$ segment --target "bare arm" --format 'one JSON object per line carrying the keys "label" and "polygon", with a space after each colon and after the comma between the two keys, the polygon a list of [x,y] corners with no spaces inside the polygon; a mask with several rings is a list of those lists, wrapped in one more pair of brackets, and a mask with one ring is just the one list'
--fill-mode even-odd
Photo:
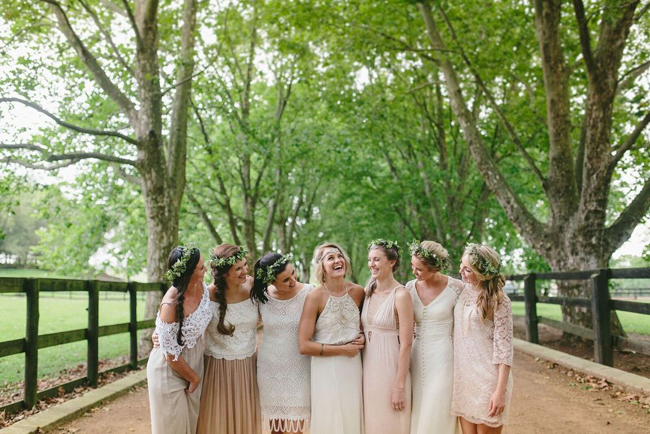
{"label": "bare arm", "polygon": [[351,343],[343,345],[336,345],[322,344],[312,341],[315,330],[315,325],[318,317],[320,305],[320,294],[316,292],[312,292],[307,297],[303,309],[299,325],[298,340],[300,353],[304,355],[315,356],[333,356],[344,355],[352,357],[356,355],[363,348],[363,344],[355,343]]}
{"label": "bare arm", "polygon": [[[166,356],[167,363],[173,370],[187,381],[190,383],[186,389],[188,393],[192,393],[199,385],[201,378],[187,363],[180,354],[175,361],[173,353]],[[175,302],[174,304],[162,304],[160,311],[160,319],[167,323],[172,323],[176,322]]]}
{"label": "bare arm", "polygon": [[498,380],[496,389],[490,400],[489,417],[500,415],[504,410],[505,406],[507,385],[511,368],[509,365],[501,364],[498,367]]}
{"label": "bare arm", "polygon": [[413,310],[412,301],[409,293],[403,288],[399,288],[396,293],[396,297],[395,304],[399,320],[399,339],[400,345],[398,361],[397,376],[392,396],[392,402],[395,409],[402,410],[405,406],[405,388],[410,365],[410,357],[412,345],[413,333]]}

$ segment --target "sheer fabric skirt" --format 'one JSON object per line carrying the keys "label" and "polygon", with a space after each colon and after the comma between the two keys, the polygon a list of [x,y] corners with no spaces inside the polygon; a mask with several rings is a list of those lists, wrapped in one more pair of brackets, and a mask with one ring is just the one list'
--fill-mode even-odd
{"label": "sheer fabric skirt", "polygon": [[[169,365],[159,346],[153,349],[150,354],[147,366],[147,374],[151,421],[153,434],[196,434],[197,424],[199,416],[199,404],[202,391],[202,383],[193,393],[189,394],[185,391],[189,383],[175,372]],[[204,343],[202,337],[193,348],[184,348],[181,354],[184,360],[199,376],[203,378],[204,364]]]}
{"label": "sheer fabric skirt", "polygon": [[256,372],[256,355],[247,358],[234,360],[218,359],[211,356],[205,356],[205,370],[200,405],[200,413],[197,434],[261,434],[261,419],[258,388]]}

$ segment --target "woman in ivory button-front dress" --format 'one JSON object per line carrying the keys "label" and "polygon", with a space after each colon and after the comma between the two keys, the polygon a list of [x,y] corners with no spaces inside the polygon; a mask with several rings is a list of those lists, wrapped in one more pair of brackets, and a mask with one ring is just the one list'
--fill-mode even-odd
{"label": "woman in ivory button-front dress", "polygon": [[264,326],[264,339],[258,351],[257,371],[263,431],[275,434],[286,433],[303,433],[308,429],[310,416],[310,373],[311,357],[300,354],[298,343],[298,327],[305,300],[313,288],[309,285],[297,281],[296,271],[288,256],[275,253],[267,253],[256,262],[254,271],[255,279],[250,297],[258,303],[260,313]]}
{"label": "woman in ivory button-front dress", "polygon": [[411,383],[409,371],[409,365],[413,334],[413,308],[410,295],[402,285],[394,279],[393,272],[399,268],[401,250],[397,242],[378,239],[369,244],[368,261],[371,277],[366,288],[366,294],[362,314],[362,323],[366,340],[362,355],[365,434],[408,434],[411,415]]}
{"label": "woman in ivory button-front dress", "polygon": [[363,418],[362,367],[360,351],[363,347],[363,340],[359,337],[360,331],[359,309],[364,299],[363,287],[344,280],[351,267],[349,259],[341,247],[334,243],[324,243],[315,248],[314,261],[317,277],[321,285],[316,288],[307,296],[299,326],[299,347],[302,354],[311,356],[311,434],[364,434]]}
{"label": "woman in ivory button-front dress", "polygon": [[454,308],[463,289],[463,282],[440,273],[449,265],[448,253],[439,243],[432,241],[414,242],[409,245],[412,269],[416,279],[408,282],[405,287],[411,293],[415,318],[415,337],[411,359],[411,375],[413,395],[411,422],[411,434],[454,434],[461,430],[456,416],[451,414],[454,361],[452,338],[454,319]]}

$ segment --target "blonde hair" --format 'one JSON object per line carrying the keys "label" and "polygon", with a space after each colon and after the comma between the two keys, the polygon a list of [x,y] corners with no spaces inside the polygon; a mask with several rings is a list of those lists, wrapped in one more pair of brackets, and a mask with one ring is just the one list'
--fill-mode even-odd
{"label": "blonde hair", "polygon": [[444,263],[448,265],[449,260],[449,256],[448,252],[440,243],[433,241],[425,240],[420,243],[420,246],[428,251],[435,256],[429,257],[418,257],[421,261],[425,263],[431,271],[441,272]]}
{"label": "blonde hair", "polygon": [[474,244],[467,247],[463,256],[468,258],[469,267],[472,271],[479,281],[478,289],[482,289],[477,298],[477,308],[482,320],[488,319],[493,321],[494,313],[499,305],[503,301],[504,295],[503,288],[505,284],[505,276],[499,271],[500,267],[500,256],[495,250],[488,246]]}
{"label": "blonde hair", "polygon": [[315,268],[316,279],[322,284],[326,279],[326,275],[323,264],[323,260],[325,255],[329,250],[334,249],[338,250],[343,256],[345,264],[345,273],[346,277],[351,271],[351,263],[349,257],[342,247],[336,243],[330,242],[323,242],[316,247],[314,252],[313,261]]}

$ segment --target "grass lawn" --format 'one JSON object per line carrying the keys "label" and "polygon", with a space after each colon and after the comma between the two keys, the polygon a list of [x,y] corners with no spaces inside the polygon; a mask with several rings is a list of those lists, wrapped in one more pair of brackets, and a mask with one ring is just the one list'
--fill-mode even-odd
{"label": "grass lawn", "polygon": [[[626,333],[645,334],[650,335],[650,316],[641,314],[621,311],[616,311]],[[540,316],[549,318],[555,320],[562,321],[560,305],[537,303],[537,314]],[[525,316],[524,302],[512,302],[513,311],[513,315]]]}
{"label": "grass lawn", "polygon": [[[51,333],[79,329],[87,327],[87,293],[42,293],[39,302],[40,313],[39,334]],[[86,340],[39,350],[38,370],[40,378],[52,378],[63,369],[70,368],[80,363],[85,363],[87,347]],[[3,313],[0,319],[0,341],[17,339],[25,336],[26,302],[24,294],[0,294],[0,303]],[[100,293],[99,310],[99,326],[129,322],[129,300],[120,293]],[[12,383],[24,380],[24,353],[11,356],[0,358],[0,389]],[[99,338],[99,359],[105,359],[129,355],[129,334],[125,333]],[[138,299],[138,320],[144,319],[144,301]],[[22,274],[15,277],[26,277]],[[45,277],[41,275],[32,277]]]}

